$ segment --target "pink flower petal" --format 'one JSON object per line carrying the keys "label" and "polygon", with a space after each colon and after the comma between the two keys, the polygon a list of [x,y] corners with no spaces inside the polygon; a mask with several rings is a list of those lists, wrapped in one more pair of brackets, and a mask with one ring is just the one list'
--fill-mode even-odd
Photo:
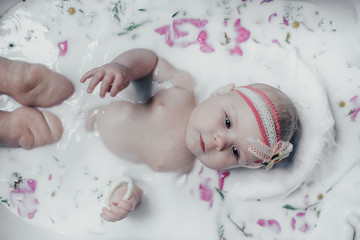
{"label": "pink flower petal", "polygon": [[204,169],[204,167],[202,165],[199,171],[198,175],[201,175]]}
{"label": "pink flower petal", "polygon": [[257,224],[263,227],[265,227],[266,223],[266,220],[264,219],[258,219]]}
{"label": "pink flower petal", "polygon": [[244,55],[243,54],[243,53],[242,49],[238,46],[235,46],[234,48],[230,50],[230,54],[232,55],[236,54],[240,56]]}
{"label": "pink flower petal", "polygon": [[213,199],[213,191],[209,186],[209,181],[212,179],[207,178],[204,184],[200,184],[199,187],[200,195],[200,199],[202,200],[210,203],[210,207],[212,207]]}
{"label": "pink flower petal", "polygon": [[283,23],[287,26],[289,26],[289,24],[285,17],[283,17]]}
{"label": "pink flower petal", "polygon": [[299,228],[299,231],[304,233],[308,231],[309,229],[310,231],[310,227],[306,222],[304,225]]}
{"label": "pink flower petal", "polygon": [[350,100],[350,102],[355,103],[357,101],[358,97],[356,94],[355,96],[353,96]]}
{"label": "pink flower petal", "polygon": [[258,219],[257,224],[261,226],[262,227],[269,227],[271,229],[276,233],[280,233],[281,231],[281,227],[279,223],[274,219],[267,220],[263,219]]}
{"label": "pink flower petal", "polygon": [[225,178],[229,176],[230,174],[230,172],[228,171],[218,171],[219,179],[219,190],[222,191],[223,189],[224,182]]}
{"label": "pink flower petal", "polygon": [[[182,31],[177,27],[187,23],[192,25],[196,27],[197,28],[201,28],[205,26],[208,22],[208,20],[197,19],[193,18],[183,18],[181,19],[177,19],[173,21],[171,25],[168,25],[155,29],[155,33],[156,32],[161,35],[165,35],[165,40],[167,44],[168,45],[172,47],[175,43],[174,42],[171,38],[171,34],[172,32],[175,39],[176,39],[184,37],[190,34],[188,33],[190,32]],[[211,46],[206,43],[207,35],[208,34],[204,31],[200,31],[200,32],[196,40],[197,41],[191,41],[183,43],[180,43],[181,47],[185,48],[196,43],[200,43],[200,50],[206,53],[211,52],[215,51],[214,50]]]}
{"label": "pink flower petal", "polygon": [[204,19],[206,20],[196,19],[189,19],[189,21],[190,23],[198,28],[204,27],[208,22],[208,20]]}
{"label": "pink flower petal", "polygon": [[250,31],[249,31],[242,27],[242,29],[241,27],[238,31],[238,34],[236,38],[236,42],[239,43],[245,42],[249,39],[250,35]]}
{"label": "pink flower petal", "polygon": [[36,189],[36,185],[37,185],[36,181],[32,179],[29,179],[27,182],[30,189],[31,190],[30,193],[34,193]]}
{"label": "pink flower petal", "polygon": [[291,227],[294,231],[295,230],[296,220],[294,217],[291,219]]}
{"label": "pink flower petal", "polygon": [[241,28],[241,19],[237,18],[239,19],[236,19],[234,23],[234,26],[237,30],[237,28]]}
{"label": "pink flower petal", "polygon": [[193,25],[198,28],[204,27],[208,22],[208,20],[195,19],[191,18],[183,18],[181,19],[177,19],[173,21],[172,25],[175,39],[186,36],[190,33],[182,31],[180,31],[177,27],[178,25],[182,25],[185,23],[189,23]]}
{"label": "pink flower petal", "polygon": [[279,223],[274,219],[271,219],[267,221],[267,222],[269,226],[274,232],[279,233],[281,232],[281,227]]}
{"label": "pink flower petal", "polygon": [[305,206],[308,206],[309,204],[309,195],[306,195],[304,198],[304,202]]}
{"label": "pink flower petal", "polygon": [[67,40],[63,42],[59,42],[58,45],[59,52],[59,56],[63,56],[67,53],[68,47],[68,42]]}
{"label": "pink flower petal", "polygon": [[9,195],[10,195],[10,199],[11,203],[14,207],[16,207],[18,213],[21,217],[25,216],[29,218],[30,219],[34,218],[35,214],[37,211],[37,205],[39,205],[38,199],[34,197],[36,196],[34,194],[36,190],[36,181],[32,179],[31,179],[27,181],[27,185],[25,186],[21,186],[16,189],[12,190]]}
{"label": "pink flower petal", "polygon": [[172,47],[174,44],[174,43],[171,39],[171,30],[170,25],[168,25],[155,29],[155,32],[159,33],[161,35],[165,35],[165,40],[168,46]]}
{"label": "pink flower petal", "polygon": [[305,216],[306,213],[304,212],[300,212],[296,214],[297,217],[301,217]]}
{"label": "pink flower petal", "polygon": [[275,39],[274,40],[273,38],[272,43],[276,44],[281,47],[281,45],[279,41]]}
{"label": "pink flower petal", "polygon": [[351,117],[351,121],[356,121],[357,114],[360,112],[360,107],[356,109],[352,112]]}
{"label": "pink flower petal", "polygon": [[208,36],[207,37],[207,32],[203,30],[203,31],[200,32],[197,38],[198,43],[199,41],[200,46],[200,50],[205,53],[210,53],[215,51],[214,48],[213,48],[209,45],[208,45],[206,41]]}

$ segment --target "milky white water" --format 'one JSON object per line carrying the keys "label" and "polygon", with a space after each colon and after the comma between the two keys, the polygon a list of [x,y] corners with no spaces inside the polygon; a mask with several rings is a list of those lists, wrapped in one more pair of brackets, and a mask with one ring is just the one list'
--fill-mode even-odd
{"label": "milky white water", "polygon": [[[283,1],[126,1],[86,0],[52,1],[28,0],[18,4],[0,19],[0,55],[12,59],[42,63],[73,80],[76,90],[70,98],[60,105],[47,109],[60,117],[64,126],[64,135],[57,144],[30,150],[0,148],[0,197],[2,209],[12,213],[0,217],[0,239],[34,239],[15,226],[7,224],[7,217],[15,217],[29,224],[61,234],[70,239],[246,239],[354,239],[354,228],[360,235],[360,168],[359,164],[360,118],[357,114],[360,104],[360,61],[359,2],[349,1],[343,3],[329,2],[312,3]],[[279,198],[242,200],[236,197],[247,193],[239,193],[232,179],[246,183],[247,179],[241,179],[243,172],[218,173],[204,168],[198,162],[190,175],[182,176],[172,173],[157,173],[142,165],[133,164],[125,159],[118,159],[107,150],[96,133],[88,133],[84,127],[85,115],[88,110],[115,100],[142,101],[133,97],[136,85],[114,98],[99,99],[97,90],[92,96],[86,93],[86,85],[78,83],[81,76],[90,69],[110,61],[121,52],[136,47],[145,47],[153,50],[179,68],[189,71],[195,77],[198,101],[202,101],[215,89],[230,82],[245,84],[260,80],[279,87],[286,86],[281,76],[295,77],[302,73],[294,70],[293,61],[284,61],[283,53],[291,60],[301,59],[309,69],[315,69],[323,81],[328,94],[329,103],[336,122],[336,146],[328,150],[328,158],[317,165],[312,175],[296,190]],[[131,216],[117,223],[103,222],[98,215],[104,205],[109,185],[122,176],[131,176],[144,191],[143,201]],[[7,96],[0,96],[0,110],[11,111],[20,105]],[[311,92],[311,82],[302,90]],[[316,107],[319,98],[310,99]],[[74,8],[75,14],[69,14],[68,8]],[[284,183],[292,179],[283,179]]]}

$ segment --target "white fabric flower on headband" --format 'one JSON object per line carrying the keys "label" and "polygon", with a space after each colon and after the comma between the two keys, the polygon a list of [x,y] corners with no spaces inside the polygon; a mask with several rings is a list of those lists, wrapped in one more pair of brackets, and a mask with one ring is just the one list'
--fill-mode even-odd
{"label": "white fabric flower on headband", "polygon": [[266,171],[272,168],[274,164],[289,156],[294,146],[289,142],[281,141],[280,130],[281,130],[277,112],[271,100],[261,91],[255,88],[248,86],[235,88],[235,89],[251,109],[256,119],[262,136],[262,140],[259,139],[255,140],[251,138],[246,139],[252,144],[248,149],[253,155],[260,159],[260,167],[265,167]]}
{"label": "white fabric flower on headband", "polygon": [[261,140],[255,140],[251,138],[246,139],[252,144],[249,148],[248,150],[255,156],[261,160],[262,160],[261,166],[268,170],[272,168],[274,164],[289,156],[292,151],[293,147],[293,145],[289,142],[280,141],[276,144],[274,148],[271,148],[263,143]]}

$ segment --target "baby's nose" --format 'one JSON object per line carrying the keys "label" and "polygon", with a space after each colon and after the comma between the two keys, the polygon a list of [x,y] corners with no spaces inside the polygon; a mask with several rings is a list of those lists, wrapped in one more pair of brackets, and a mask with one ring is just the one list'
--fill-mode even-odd
{"label": "baby's nose", "polygon": [[228,142],[226,137],[225,135],[220,133],[215,133],[217,134],[214,134],[213,138],[214,146],[217,151],[224,151],[222,150],[226,149],[227,145]]}

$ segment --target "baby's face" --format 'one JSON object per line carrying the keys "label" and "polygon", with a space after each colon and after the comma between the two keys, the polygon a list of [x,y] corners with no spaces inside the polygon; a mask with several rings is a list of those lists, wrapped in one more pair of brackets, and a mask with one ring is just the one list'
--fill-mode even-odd
{"label": "baby's face", "polygon": [[229,92],[210,97],[206,100],[198,105],[193,111],[189,119],[186,134],[186,144],[189,149],[205,166],[213,169],[220,170],[236,167],[247,167],[251,168],[260,165],[254,162],[258,160],[247,150],[250,145],[246,138],[262,139],[260,131],[253,113],[247,104],[236,91],[229,91]]}

